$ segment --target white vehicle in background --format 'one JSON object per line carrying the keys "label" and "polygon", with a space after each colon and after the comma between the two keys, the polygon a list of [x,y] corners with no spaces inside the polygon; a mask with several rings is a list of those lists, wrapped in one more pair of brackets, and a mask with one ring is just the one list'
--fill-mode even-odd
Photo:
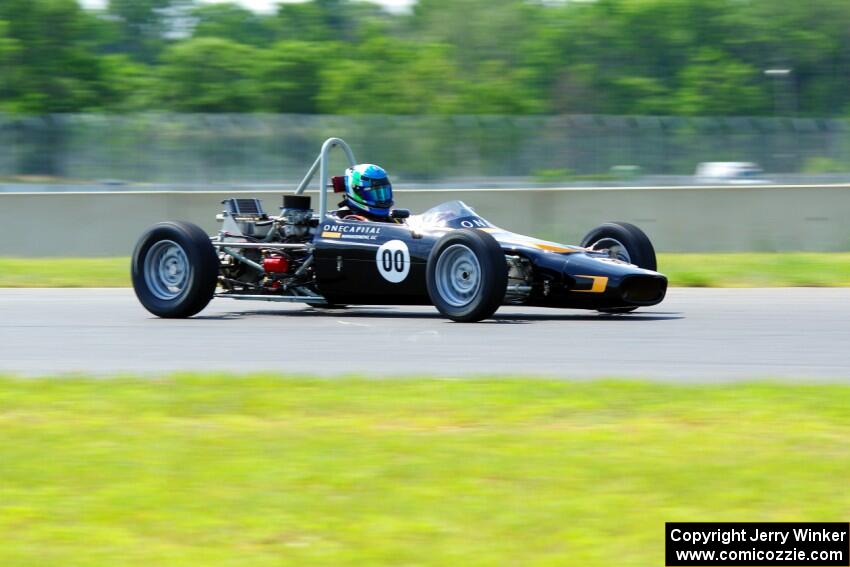
{"label": "white vehicle in background", "polygon": [[703,162],[698,165],[695,175],[696,182],[702,184],[723,184],[744,185],[767,184],[772,183],[764,177],[764,172],[758,164],[751,162]]}

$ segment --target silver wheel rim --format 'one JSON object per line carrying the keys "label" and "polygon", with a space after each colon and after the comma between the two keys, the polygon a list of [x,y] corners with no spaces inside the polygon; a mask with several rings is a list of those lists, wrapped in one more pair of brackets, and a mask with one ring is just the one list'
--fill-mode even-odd
{"label": "silver wheel rim", "polygon": [[184,249],[174,241],[168,240],[163,240],[154,244],[148,251],[144,260],[144,276],[147,287],[154,296],[161,300],[174,300],[186,291],[191,275],[191,269]]}
{"label": "silver wheel rim", "polygon": [[610,257],[627,263],[632,264],[630,255],[626,247],[619,241],[613,238],[604,238],[590,245],[590,250],[599,251],[608,250]]}
{"label": "silver wheel rim", "polygon": [[445,249],[438,259],[435,269],[435,280],[440,297],[447,303],[453,307],[463,307],[472,302],[478,293],[481,283],[481,271],[479,261],[471,249],[461,244],[454,244]]}

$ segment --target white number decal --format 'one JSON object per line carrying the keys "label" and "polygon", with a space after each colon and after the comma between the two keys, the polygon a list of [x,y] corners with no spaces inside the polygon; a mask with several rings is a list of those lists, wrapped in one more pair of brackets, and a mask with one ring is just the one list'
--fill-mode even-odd
{"label": "white number decal", "polygon": [[376,255],[376,263],[379,271],[383,278],[392,283],[399,283],[403,281],[409,273],[410,267],[410,257],[407,245],[402,240],[392,240],[385,243],[378,248]]}

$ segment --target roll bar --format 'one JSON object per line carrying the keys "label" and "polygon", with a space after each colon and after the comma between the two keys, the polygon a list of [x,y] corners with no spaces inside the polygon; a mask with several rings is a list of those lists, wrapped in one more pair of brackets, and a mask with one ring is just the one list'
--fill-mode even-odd
{"label": "roll bar", "polygon": [[344,151],[351,167],[357,164],[353,152],[346,142],[339,138],[328,138],[323,144],[320,153],[296,189],[295,194],[300,196],[304,192],[318,169],[320,173],[319,204],[319,211],[320,219],[324,219],[327,213],[327,189],[330,187],[328,173],[328,154],[333,147],[339,147]]}

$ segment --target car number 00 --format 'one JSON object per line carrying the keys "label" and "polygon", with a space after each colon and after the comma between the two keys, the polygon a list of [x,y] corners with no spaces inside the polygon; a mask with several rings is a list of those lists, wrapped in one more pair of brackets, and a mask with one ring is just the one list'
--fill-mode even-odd
{"label": "car number 00", "polygon": [[401,250],[396,250],[394,253],[389,250],[384,250],[382,254],[383,270],[388,272],[393,270],[400,272],[404,270],[404,256]]}
{"label": "car number 00", "polygon": [[400,240],[391,240],[380,246],[376,255],[376,261],[378,269],[383,278],[392,283],[399,283],[405,280],[409,273],[410,265],[410,258],[409,251],[406,244]]}

